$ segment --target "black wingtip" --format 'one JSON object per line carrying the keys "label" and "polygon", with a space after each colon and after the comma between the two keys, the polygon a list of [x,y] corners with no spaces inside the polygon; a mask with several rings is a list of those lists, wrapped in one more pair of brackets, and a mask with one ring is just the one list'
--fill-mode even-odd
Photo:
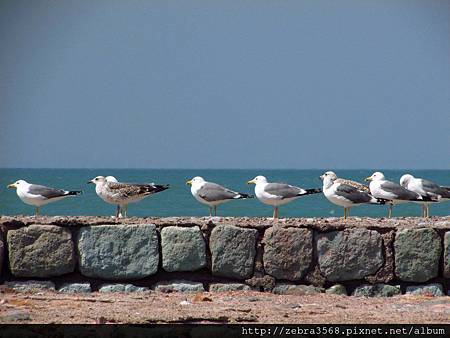
{"label": "black wingtip", "polygon": [[422,199],[416,199],[413,201],[433,202],[439,202],[439,199],[433,196],[422,196]]}
{"label": "black wingtip", "polygon": [[159,192],[169,189],[170,185],[168,184],[164,184],[166,185],[154,185],[155,189],[156,187],[156,192]]}
{"label": "black wingtip", "polygon": [[239,199],[243,199],[254,198],[254,196],[252,195],[247,194],[243,193],[239,193],[240,197],[239,195]]}
{"label": "black wingtip", "polygon": [[385,204],[390,202],[390,200],[388,200],[380,198],[376,198],[377,203],[376,201],[376,203],[381,205],[385,205]]}
{"label": "black wingtip", "polygon": [[74,196],[83,194],[83,191],[68,191],[67,195],[72,195]]}
{"label": "black wingtip", "polygon": [[305,189],[306,193],[307,194],[312,194],[321,193],[322,191],[322,189],[320,188],[314,188],[312,189]]}

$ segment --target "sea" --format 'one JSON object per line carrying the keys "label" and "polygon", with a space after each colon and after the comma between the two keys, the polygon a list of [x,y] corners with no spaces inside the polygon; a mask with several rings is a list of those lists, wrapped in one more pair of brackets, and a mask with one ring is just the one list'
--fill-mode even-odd
{"label": "sea", "polygon": [[[304,188],[322,188],[322,183],[319,177],[326,169],[295,170],[261,169],[60,169],[0,169],[0,215],[34,215],[34,207],[24,204],[18,197],[14,189],[7,189],[7,185],[19,179],[23,179],[31,183],[69,190],[83,190],[82,195],[65,199],[42,207],[41,213],[47,215],[89,215],[106,216],[115,214],[115,206],[105,203],[96,195],[94,185],[86,183],[96,176],[114,176],[121,182],[169,184],[169,189],[149,197],[140,202],[129,205],[128,215],[141,217],[150,216],[166,217],[177,216],[209,216],[208,207],[197,202],[191,194],[190,189],[185,182],[195,176],[202,176],[205,180],[215,182],[237,191],[254,195],[254,186],[245,183],[258,175],[265,175],[270,182],[284,182]],[[330,202],[320,193],[303,197],[280,208],[280,217],[342,217],[343,209]],[[273,212],[272,207],[261,203],[255,198],[244,200],[233,200],[218,207],[218,216],[226,216],[271,217]],[[450,186],[450,172],[446,170],[382,170],[387,179],[397,182],[404,173],[410,173],[417,177],[425,178],[445,186]],[[362,205],[351,208],[350,216],[386,217],[387,212],[386,205]],[[407,203],[394,207],[393,216],[421,216],[421,206],[415,203]],[[339,177],[346,178],[361,182],[375,170],[369,169],[359,170],[334,170]],[[430,214],[442,216],[450,215],[450,201],[433,204],[430,208]]]}

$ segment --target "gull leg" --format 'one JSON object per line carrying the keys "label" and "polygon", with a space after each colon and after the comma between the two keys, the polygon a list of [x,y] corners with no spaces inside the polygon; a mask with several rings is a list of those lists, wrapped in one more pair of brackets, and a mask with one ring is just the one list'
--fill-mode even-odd
{"label": "gull leg", "polygon": [[274,212],[273,219],[278,220],[279,216],[279,209],[278,207],[274,207]]}
{"label": "gull leg", "polygon": [[40,209],[41,208],[37,207],[35,209],[35,216],[39,216],[40,214]]}
{"label": "gull leg", "polygon": [[217,206],[214,206],[214,216],[217,216]]}
{"label": "gull leg", "polygon": [[391,218],[392,213],[392,209],[393,207],[391,203],[388,207],[388,218]]}
{"label": "gull leg", "polygon": [[425,204],[426,218],[429,218],[430,217],[429,210],[429,204]]}
{"label": "gull leg", "polygon": [[209,210],[209,216],[212,217],[212,208],[210,205]]}
{"label": "gull leg", "polygon": [[115,216],[117,220],[119,217],[120,210],[120,206],[118,204],[116,210],[116,215]]}
{"label": "gull leg", "polygon": [[344,220],[347,219],[347,209],[348,208],[344,207]]}

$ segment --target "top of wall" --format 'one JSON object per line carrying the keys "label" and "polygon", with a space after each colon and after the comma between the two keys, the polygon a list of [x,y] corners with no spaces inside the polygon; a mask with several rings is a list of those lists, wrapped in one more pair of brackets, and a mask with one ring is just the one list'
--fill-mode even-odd
{"label": "top of wall", "polygon": [[276,225],[284,227],[305,227],[314,229],[320,231],[329,231],[355,227],[362,227],[366,228],[384,230],[404,228],[420,228],[427,227],[438,229],[450,230],[450,216],[440,217],[433,217],[429,219],[425,219],[417,217],[405,217],[388,219],[382,218],[352,217],[346,220],[334,217],[330,218],[294,218],[282,219],[275,221],[269,218],[247,217],[171,217],[164,218],[150,217],[141,218],[135,217],[116,220],[111,217],[83,216],[19,216],[0,216],[0,227],[5,228],[26,226],[32,224],[49,224],[67,227],[80,227],[92,225],[117,224],[154,224],[159,227],[175,225],[182,226],[191,226],[195,225],[202,226],[225,224],[260,229],[264,229]]}

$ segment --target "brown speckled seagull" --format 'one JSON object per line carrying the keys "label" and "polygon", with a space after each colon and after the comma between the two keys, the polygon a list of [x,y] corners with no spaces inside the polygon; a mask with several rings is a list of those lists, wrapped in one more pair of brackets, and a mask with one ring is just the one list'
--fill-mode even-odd
{"label": "brown speckled seagull", "polygon": [[135,203],[140,201],[144,198],[151,195],[165,190],[170,187],[167,185],[160,185],[152,183],[138,184],[140,183],[126,183],[109,181],[103,176],[98,176],[88,182],[96,185],[96,192],[105,202],[117,205],[116,217],[118,217],[121,209],[125,211],[124,217],[127,217],[127,207],[129,203]]}

